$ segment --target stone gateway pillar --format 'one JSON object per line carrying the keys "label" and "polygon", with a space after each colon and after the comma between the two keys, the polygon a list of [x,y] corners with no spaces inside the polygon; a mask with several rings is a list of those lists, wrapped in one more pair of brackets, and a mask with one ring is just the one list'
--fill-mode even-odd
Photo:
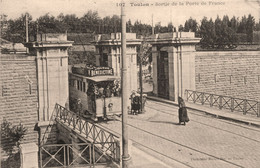
{"label": "stone gateway pillar", "polygon": [[153,94],[157,96],[175,101],[177,101],[178,96],[184,97],[185,89],[195,90],[195,44],[199,43],[200,39],[195,37],[193,32],[173,32],[171,33],[165,33],[152,35],[147,41],[152,45],[153,69]]}
{"label": "stone gateway pillar", "polygon": [[[114,75],[119,76],[121,76],[122,61],[121,50],[121,33],[112,33],[110,34],[104,34],[95,36],[95,40],[91,43],[95,45],[96,51],[96,66],[107,66],[113,68],[114,74]],[[126,33],[126,57],[128,64],[128,71],[129,73],[127,74],[128,78],[129,86],[130,84],[129,96],[133,90],[137,91],[138,87],[137,68],[137,48],[141,45],[141,41],[140,39],[136,39],[136,34],[134,33]]]}
{"label": "stone gateway pillar", "polygon": [[51,116],[54,109],[56,103],[57,103],[63,106],[68,102],[69,93],[68,90],[68,47],[72,46],[73,41],[67,41],[67,34],[38,34],[35,42],[31,42],[23,44],[29,49],[29,54],[35,56],[37,64],[37,70],[39,102],[38,106],[39,110],[39,121],[43,122],[49,120]]}
{"label": "stone gateway pillar", "polygon": [[69,104],[68,65],[68,47],[72,46],[73,41],[67,41],[67,34],[49,34],[38,34],[35,42],[29,42],[24,44],[29,50],[29,54],[36,57],[35,58],[37,65],[37,69],[38,103],[38,126],[40,129],[40,134],[39,138],[42,139],[42,135],[45,133],[46,129],[50,122],[51,117],[54,111],[55,105],[57,103],[65,107]]}

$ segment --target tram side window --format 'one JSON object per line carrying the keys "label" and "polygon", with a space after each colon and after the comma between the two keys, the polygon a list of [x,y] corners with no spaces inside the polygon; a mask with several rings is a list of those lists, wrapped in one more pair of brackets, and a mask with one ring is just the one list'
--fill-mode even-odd
{"label": "tram side window", "polygon": [[83,90],[81,91],[86,92],[86,85],[84,81],[83,84]]}
{"label": "tram side window", "polygon": [[77,80],[73,80],[74,86],[76,89],[77,87]]}
{"label": "tram side window", "polygon": [[77,88],[79,91],[80,85],[80,81],[77,80]]}
{"label": "tram side window", "polygon": [[73,86],[73,83],[72,82],[74,81],[70,80],[69,81],[69,86]]}
{"label": "tram side window", "polygon": [[80,86],[79,89],[81,92],[82,90],[82,81],[79,81]]}

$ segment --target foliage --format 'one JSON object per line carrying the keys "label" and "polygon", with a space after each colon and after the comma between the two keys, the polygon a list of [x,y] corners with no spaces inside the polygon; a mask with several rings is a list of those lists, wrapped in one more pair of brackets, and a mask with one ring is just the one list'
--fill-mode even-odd
{"label": "foliage", "polygon": [[179,33],[180,32],[183,32],[184,30],[183,24],[182,26],[181,24],[178,28]]}
{"label": "foliage", "polygon": [[204,17],[201,22],[200,33],[200,37],[202,38],[201,40],[201,44],[203,48],[214,48],[214,45],[216,37],[215,29],[214,24],[211,18],[209,21],[208,21],[206,17]]}
{"label": "foliage", "polygon": [[[203,48],[226,49],[226,48],[231,49],[236,47],[239,42],[243,42],[252,43],[253,41],[253,31],[258,29],[257,28],[255,23],[255,19],[249,13],[248,17],[244,16],[242,17],[241,22],[238,17],[237,19],[234,15],[231,19],[226,15],[224,15],[222,19],[218,16],[217,17],[214,23],[212,19],[208,20],[205,16],[202,20],[199,32],[201,39],[202,37],[201,44]],[[246,34],[246,40],[243,40],[243,38],[238,38],[242,35],[240,34]]]}
{"label": "foliage", "polygon": [[168,28],[167,32],[171,32],[176,31],[174,28],[173,24],[172,23],[171,21],[169,24],[168,22],[168,25],[167,30]]}
{"label": "foliage", "polygon": [[151,53],[152,48],[151,44],[150,44],[144,39],[142,42],[138,52],[138,59],[137,61],[139,66],[141,61],[142,65],[146,65],[152,62],[152,51]]}
{"label": "foliage", "polygon": [[[27,13],[22,14],[18,19],[8,19],[7,15],[1,15],[1,29],[4,28],[1,34],[4,39],[14,42],[25,42],[25,15],[28,15],[29,25],[29,34],[34,37],[37,32],[40,33],[88,33],[92,36],[96,34],[107,34],[121,31],[121,20],[118,15],[108,16],[101,18],[98,13],[98,12],[89,10],[82,17],[78,17],[74,14],[65,14],[61,13],[56,18],[48,13],[34,20],[33,20],[31,15]],[[260,27],[259,20],[256,24],[254,17],[250,14],[247,16],[243,16],[241,19],[233,16],[230,20],[227,15],[222,18],[217,17],[215,20],[204,17],[199,24],[192,16],[182,25],[174,25],[170,22],[164,27],[160,22],[156,23],[154,29],[155,33],[163,33],[176,31],[176,27],[180,31],[190,32],[189,31],[195,32],[195,37],[201,37],[202,39],[201,45],[205,48],[235,48],[238,34],[246,34],[247,37],[245,41],[240,41],[243,42],[252,43],[253,39],[253,31],[259,31]],[[136,20],[134,23],[129,19],[126,24],[126,28],[127,32],[136,33],[138,37],[141,36],[148,36],[152,34],[152,26],[148,24],[143,24],[140,20]]]}
{"label": "foliage", "polygon": [[9,54],[9,50],[6,48],[2,48],[1,51],[2,54]]}
{"label": "foliage", "polygon": [[184,26],[184,30],[185,32],[189,32],[189,31],[197,33],[198,29],[198,25],[197,21],[191,18],[191,17],[185,22]]}
{"label": "foliage", "polygon": [[[151,34],[152,32],[152,28],[151,26],[146,24],[142,24],[140,20],[139,22],[138,20],[133,24],[135,25],[130,25],[131,29],[132,32],[137,34],[138,35],[147,36]],[[132,23],[128,21],[128,24]]]}
{"label": "foliage", "polygon": [[19,165],[21,165],[20,156],[20,152],[16,152],[18,153],[13,154],[7,158],[7,160],[1,162],[1,167],[4,168],[18,168],[22,167]]}
{"label": "foliage", "polygon": [[69,51],[69,53],[68,64],[71,65],[84,63],[89,64],[95,64],[95,54],[94,52],[86,51]]}
{"label": "foliage", "polygon": [[24,137],[27,131],[27,127],[26,129],[21,123],[18,125],[14,126],[13,127],[11,123],[6,120],[5,119],[1,125],[1,139],[5,139],[8,140],[8,145],[6,145],[2,146],[2,148],[8,155],[12,155],[15,147],[19,147],[20,142]]}
{"label": "foliage", "polygon": [[16,149],[19,147],[20,143],[27,131],[27,127],[26,129],[21,123],[18,125],[14,126],[13,127],[11,123],[6,120],[5,119],[1,125],[1,142],[6,141],[9,143],[6,145],[2,145],[2,149],[5,151],[8,156],[7,160],[3,161],[2,161],[1,165],[2,167],[19,168],[20,166],[20,153],[18,152],[16,152],[15,147]]}

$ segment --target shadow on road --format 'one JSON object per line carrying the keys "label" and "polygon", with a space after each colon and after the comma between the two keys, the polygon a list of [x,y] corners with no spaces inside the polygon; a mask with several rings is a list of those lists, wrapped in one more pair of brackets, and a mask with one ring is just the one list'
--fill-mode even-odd
{"label": "shadow on road", "polygon": [[148,121],[151,122],[159,123],[170,124],[179,125],[179,123],[172,122],[164,121]]}

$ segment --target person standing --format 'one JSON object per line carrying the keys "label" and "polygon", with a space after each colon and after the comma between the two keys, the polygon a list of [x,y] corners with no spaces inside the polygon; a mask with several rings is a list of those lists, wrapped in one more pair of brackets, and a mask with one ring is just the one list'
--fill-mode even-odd
{"label": "person standing", "polygon": [[82,104],[80,99],[77,99],[76,110],[76,112],[78,116],[82,116]]}
{"label": "person standing", "polygon": [[183,121],[184,125],[186,125],[186,122],[189,122],[189,119],[186,106],[184,100],[180,97],[178,97],[178,104],[179,108],[178,112],[179,122],[180,125]]}

